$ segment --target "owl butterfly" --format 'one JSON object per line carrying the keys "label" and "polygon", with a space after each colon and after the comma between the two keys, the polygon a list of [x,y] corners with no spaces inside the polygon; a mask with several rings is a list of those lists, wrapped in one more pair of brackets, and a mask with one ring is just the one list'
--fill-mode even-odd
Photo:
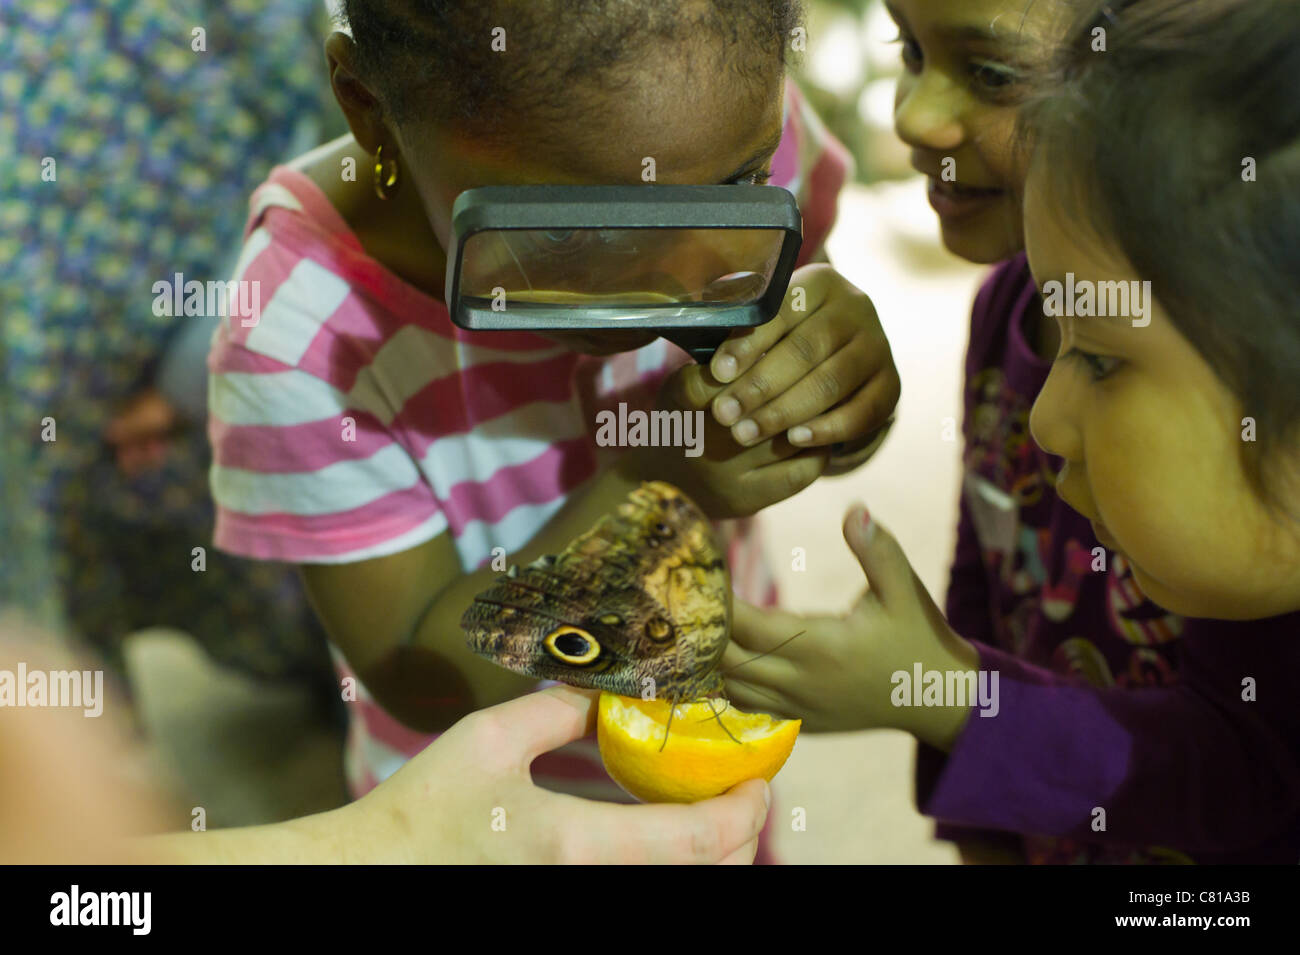
{"label": "owl butterfly", "polygon": [[471,650],[514,672],[636,698],[650,688],[655,698],[679,702],[722,695],[723,679],[717,667],[729,638],[732,601],[728,570],[706,517],[686,495],[668,483],[650,481],[631,493],[626,501],[556,555],[542,557],[521,570],[514,567],[475,599],[461,619]]}

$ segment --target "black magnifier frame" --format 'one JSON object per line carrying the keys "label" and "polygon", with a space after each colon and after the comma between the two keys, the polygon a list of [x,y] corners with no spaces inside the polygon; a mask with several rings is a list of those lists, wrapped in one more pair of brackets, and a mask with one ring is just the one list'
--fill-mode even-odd
{"label": "black magnifier frame", "polygon": [[[489,186],[462,191],[453,205],[446,277],[447,302],[452,321],[469,330],[655,330],[690,353],[695,360],[705,364],[733,328],[761,325],[775,317],[784,299],[802,241],[800,213],[791,192],[778,186],[716,185],[569,186],[565,185]],[[775,230],[781,232],[781,244],[767,289],[751,302],[681,302],[672,307],[657,306],[514,303],[501,311],[474,303],[484,300],[462,295],[461,271],[466,248],[473,236],[486,232],[518,230]],[[618,311],[617,321],[610,320],[611,311]]]}

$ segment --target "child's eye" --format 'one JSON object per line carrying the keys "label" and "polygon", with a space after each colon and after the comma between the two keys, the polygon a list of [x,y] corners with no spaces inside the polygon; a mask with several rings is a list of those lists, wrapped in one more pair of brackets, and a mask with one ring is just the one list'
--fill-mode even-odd
{"label": "child's eye", "polygon": [[1020,82],[1020,74],[1015,70],[999,64],[988,62],[976,62],[969,65],[970,75],[976,86],[995,94],[1005,94]]}
{"label": "child's eye", "polygon": [[901,57],[904,67],[910,72],[919,72],[922,65],[922,54],[919,44],[913,39],[900,32],[900,36],[889,42],[901,45]]}
{"label": "child's eye", "polygon": [[771,179],[771,173],[765,169],[760,169],[742,176],[732,181],[732,184],[745,185],[764,185]]}
{"label": "child's eye", "polygon": [[1066,357],[1072,357],[1084,363],[1094,381],[1100,381],[1110,376],[1122,363],[1120,359],[1107,356],[1102,356],[1082,351],[1076,348],[1071,350]]}

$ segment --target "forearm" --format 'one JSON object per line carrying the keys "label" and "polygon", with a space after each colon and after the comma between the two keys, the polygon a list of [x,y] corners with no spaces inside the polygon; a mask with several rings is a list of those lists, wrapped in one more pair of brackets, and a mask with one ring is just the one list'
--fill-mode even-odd
{"label": "forearm", "polygon": [[[1092,687],[983,647],[981,667],[1000,672],[996,719],[973,714],[947,757],[933,751],[921,753],[917,800],[922,812],[952,824],[1136,845],[1162,844],[1190,852],[1238,851],[1273,844],[1286,853],[1285,841],[1297,832],[1300,768],[1289,742],[1297,731],[1289,706],[1295,697],[1291,663],[1297,652],[1278,641],[1226,641],[1222,654],[1185,667],[1189,683],[1159,688]],[[1269,673],[1277,697],[1258,703],[1241,699],[1240,673]],[[1105,828],[1095,825],[1103,809]],[[1188,655],[1204,648],[1187,646]]]}
{"label": "forearm", "polygon": [[279,823],[225,830],[173,833],[140,838],[132,847],[134,854],[154,863],[210,864],[315,864],[375,862],[381,860],[369,857],[373,840],[366,835],[362,825],[363,817],[350,805],[314,815]]}
{"label": "forearm", "polygon": [[[468,713],[521,695],[537,683],[534,678],[520,676],[468,652],[459,620],[476,595],[488,587],[502,572],[490,566],[460,576],[433,596],[404,645],[396,648],[386,661],[366,676],[366,684],[376,698],[408,726],[431,732],[440,731]],[[592,527],[604,515],[614,510],[640,482],[636,459],[626,454],[621,461],[606,469],[567,502],[526,547],[505,557],[507,564],[525,565],[543,555],[557,553],[575,538]]]}

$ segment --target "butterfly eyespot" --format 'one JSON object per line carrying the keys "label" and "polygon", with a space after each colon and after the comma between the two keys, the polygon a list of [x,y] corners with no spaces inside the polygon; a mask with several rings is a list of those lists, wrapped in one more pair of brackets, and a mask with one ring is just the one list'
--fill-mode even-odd
{"label": "butterfly eyespot", "polygon": [[617,614],[610,613],[612,614],[606,614],[600,617],[599,622],[607,626],[615,627],[623,625],[623,619]]}
{"label": "butterfly eyespot", "polygon": [[564,626],[548,634],[544,641],[544,645],[549,652],[560,661],[573,665],[584,665],[592,662],[598,658],[601,651],[600,644],[585,631],[572,626]]}
{"label": "butterfly eyespot", "polygon": [[646,634],[652,641],[661,642],[671,637],[672,633],[672,629],[671,625],[662,619],[656,617],[647,622],[646,627]]}

